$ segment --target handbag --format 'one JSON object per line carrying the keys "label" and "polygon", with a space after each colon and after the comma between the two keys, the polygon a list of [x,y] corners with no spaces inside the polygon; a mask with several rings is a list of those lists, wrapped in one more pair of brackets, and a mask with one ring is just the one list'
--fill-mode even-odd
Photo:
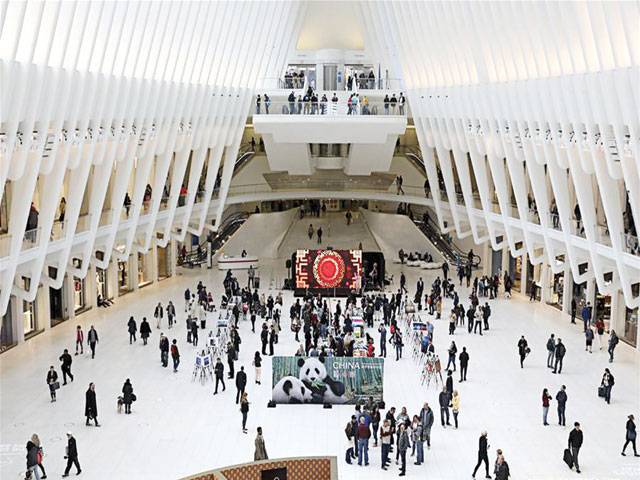
{"label": "handbag", "polygon": [[137,399],[136,395],[134,394],[132,394],[131,397],[132,402],[135,402]]}
{"label": "handbag", "polygon": [[598,397],[604,398],[606,395],[606,387],[605,387],[602,385],[598,387]]}
{"label": "handbag", "polygon": [[57,382],[52,383],[52,386],[53,390],[58,390],[60,388],[60,384],[59,381],[55,381]]}

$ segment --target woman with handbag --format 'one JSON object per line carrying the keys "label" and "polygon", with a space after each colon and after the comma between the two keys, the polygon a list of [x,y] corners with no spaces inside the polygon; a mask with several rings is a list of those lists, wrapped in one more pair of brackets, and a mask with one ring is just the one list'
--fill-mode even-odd
{"label": "woman with handbag", "polygon": [[628,415],[628,420],[626,424],[626,440],[621,453],[622,456],[626,456],[625,451],[628,444],[631,443],[633,448],[634,453],[634,457],[640,457],[640,456],[637,452],[636,445],[636,437],[637,435],[636,430],[636,426],[634,422],[634,415]]}
{"label": "woman with handbag", "polygon": [[99,427],[97,419],[97,404],[96,400],[95,387],[94,383],[90,383],[87,391],[86,392],[85,412],[86,422],[86,426],[89,426],[89,422],[93,419],[95,423],[95,426]]}
{"label": "woman with handbag", "polygon": [[50,370],[48,371],[46,380],[50,390],[51,402],[56,402],[56,391],[60,386],[58,380],[58,375],[55,370],[54,366],[50,366]]}
{"label": "woman with handbag", "polygon": [[123,397],[123,402],[125,406],[125,414],[131,414],[131,405],[135,399],[135,395],[133,393],[133,388],[130,379],[126,379],[122,389]]}

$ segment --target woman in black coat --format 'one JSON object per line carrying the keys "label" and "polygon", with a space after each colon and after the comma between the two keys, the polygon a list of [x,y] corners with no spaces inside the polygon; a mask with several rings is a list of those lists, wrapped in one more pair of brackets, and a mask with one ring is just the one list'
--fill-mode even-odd
{"label": "woman in black coat", "polygon": [[125,406],[125,414],[131,414],[131,405],[135,398],[135,396],[133,393],[133,388],[131,384],[130,379],[126,379],[125,383],[124,383],[122,391],[123,395],[123,402]]}
{"label": "woman in black coat", "polygon": [[97,418],[97,404],[96,400],[95,387],[94,383],[90,383],[87,391],[86,392],[85,413],[86,421],[86,425],[89,426],[89,422],[92,418],[95,422],[95,426],[99,426]]}
{"label": "woman in black coat", "polygon": [[133,317],[130,317],[129,321],[128,322],[128,328],[130,343],[131,344],[136,341],[136,337],[137,327],[136,323]]}
{"label": "woman in black coat", "polygon": [[140,325],[140,333],[141,337],[143,340],[144,345],[147,345],[147,340],[149,336],[151,333],[151,329],[150,325],[147,320],[144,316],[143,319]]}

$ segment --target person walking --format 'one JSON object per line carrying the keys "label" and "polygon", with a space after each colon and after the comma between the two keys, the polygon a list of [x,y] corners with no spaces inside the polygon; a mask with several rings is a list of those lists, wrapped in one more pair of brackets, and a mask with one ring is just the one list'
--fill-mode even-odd
{"label": "person walking", "polygon": [[443,427],[450,426],[449,405],[450,398],[448,393],[446,387],[443,387],[442,391],[439,393],[438,402],[439,400],[441,419],[441,423]]}
{"label": "person walking", "polygon": [[137,325],[132,315],[129,320],[127,326],[128,324],[129,339],[131,345],[133,343],[131,342],[136,342],[136,339]]}
{"label": "person walking", "polygon": [[72,432],[67,432],[67,443],[65,459],[67,460],[67,464],[64,473],[61,477],[68,477],[72,465],[75,465],[77,471],[76,475],[80,475],[82,471],[78,459],[78,454],[76,441],[73,436]]}
{"label": "person walking", "polygon": [[610,363],[612,363],[614,359],[614,351],[619,341],[619,339],[615,331],[611,330],[608,344],[609,362]]}
{"label": "person walking", "polygon": [[596,331],[598,339],[598,344],[599,350],[602,350],[603,344],[603,338],[605,331],[605,326],[604,322],[602,318],[598,318],[598,319],[595,324]]}
{"label": "person walking", "polygon": [[221,381],[223,387],[223,391],[227,390],[224,381],[224,366],[219,356],[216,360],[216,364],[214,367],[215,379],[216,379],[214,395],[218,394],[218,386]]}
{"label": "person walking", "polygon": [[173,326],[176,315],[175,307],[171,300],[168,304],[166,310],[168,322],[168,327],[170,330]]}
{"label": "person walking", "polygon": [[50,368],[47,374],[46,381],[50,392],[51,402],[56,402],[56,390],[59,389],[60,385],[58,381],[58,375],[55,370],[54,366],[50,366]]}
{"label": "person walking", "polygon": [[63,354],[58,358],[62,362],[61,366],[61,370],[63,375],[63,385],[67,385],[67,377],[68,375],[73,383],[74,376],[71,372],[72,358],[67,349],[64,349]]}
{"label": "person walking", "polygon": [[93,325],[91,325],[90,329],[87,335],[87,339],[92,353],[90,358],[94,359],[95,357],[95,351],[96,345],[98,342],[98,335]]}
{"label": "person walking", "polygon": [[180,362],[180,357],[179,350],[177,346],[177,340],[173,338],[172,342],[171,349],[170,351],[173,363],[173,372],[176,373]]}
{"label": "person walking", "polygon": [[520,359],[520,364],[522,369],[523,367],[523,362],[527,355],[530,351],[527,340],[525,339],[524,334],[519,341],[517,345]]}
{"label": "person walking", "polygon": [[131,414],[131,405],[136,398],[133,392],[133,388],[129,378],[127,378],[124,384],[122,389],[123,397],[123,403],[125,407],[125,414]]}
{"label": "person walking", "polygon": [[396,329],[392,337],[393,341],[396,351],[396,361],[399,361],[402,357],[402,349],[403,345],[402,336],[399,330],[400,329]]}
{"label": "person walking", "polygon": [[466,350],[466,347],[463,347],[462,351],[459,356],[459,361],[461,369],[460,374],[460,382],[466,381],[467,372],[469,359],[469,356]]}
{"label": "person walking", "polygon": [[621,454],[622,456],[626,456],[625,451],[629,443],[631,443],[633,448],[634,457],[640,457],[640,456],[637,452],[636,445],[636,426],[634,420],[634,414],[630,414],[626,423],[626,431],[625,442]]}
{"label": "person walking", "polygon": [[400,423],[400,431],[398,443],[398,448],[400,455],[401,467],[399,476],[406,476],[406,455],[407,451],[410,446],[410,440],[407,432],[405,423]]}
{"label": "person walking", "polygon": [[255,444],[254,461],[267,460],[268,456],[266,449],[262,428],[257,426],[257,434],[254,443]]}
{"label": "person walking", "polygon": [[543,424],[544,426],[548,426],[547,418],[549,409],[549,403],[552,398],[549,394],[547,388],[544,388],[542,393],[542,397],[543,419]]}
{"label": "person walking", "polygon": [[592,328],[590,327],[586,329],[585,334],[585,351],[589,351],[589,353],[592,353],[592,345],[594,337],[594,333]]}
{"label": "person walking", "polygon": [[244,370],[244,366],[241,366],[240,369],[235,376],[235,382],[237,390],[236,397],[236,404],[238,404],[240,398],[244,395],[247,381],[247,377]]}
{"label": "person walking", "polygon": [[198,343],[198,330],[199,328],[198,323],[195,317],[192,320],[190,325],[191,329],[191,342],[194,347],[197,347]]}
{"label": "person walking", "polygon": [[247,392],[243,392],[240,401],[240,409],[242,416],[242,427],[243,433],[247,433],[246,425],[249,409],[249,404]]}
{"label": "person walking", "polygon": [[150,325],[147,320],[144,316],[143,319],[140,325],[140,335],[143,341],[143,345],[147,345],[147,341],[152,331]]}
{"label": "person walking", "polygon": [[369,427],[365,422],[365,417],[361,416],[359,420],[357,432],[358,446],[358,465],[362,467],[362,462],[364,461],[365,466],[369,466],[368,447],[369,440],[371,433]]}
{"label": "person walking", "polygon": [[557,406],[558,418],[558,424],[562,426],[566,426],[566,420],[565,413],[566,403],[568,398],[566,392],[566,386],[562,384],[561,388],[556,395]]}
{"label": "person walking", "polygon": [[260,385],[261,383],[261,367],[262,359],[259,351],[256,351],[254,357],[253,366],[254,364],[255,370],[255,383]]}
{"label": "person walking", "polygon": [[95,386],[93,382],[90,383],[85,395],[85,408],[86,426],[89,426],[89,422],[93,419],[95,423],[95,426],[99,427],[97,416],[97,406],[95,390]]}
{"label": "person walking", "polygon": [[154,317],[156,320],[156,329],[160,329],[161,324],[164,310],[162,305],[159,301],[155,308],[154,313]]}
{"label": "person walking", "polygon": [[571,323],[575,324],[576,323],[575,320],[577,312],[577,303],[574,297],[573,299],[572,297],[570,309],[571,313]]}
{"label": "person walking", "polygon": [[605,368],[605,371],[603,375],[601,383],[601,387],[604,387],[604,397],[606,402],[610,405],[611,394],[611,390],[615,383],[615,379],[608,368]]}
{"label": "person walking", "polygon": [[556,374],[560,374],[562,369],[563,359],[566,353],[566,348],[559,337],[555,349],[555,360],[554,369],[552,373]]}
{"label": "person walking", "polygon": [[[38,477],[38,473],[34,470],[34,474],[37,480],[39,478],[46,479],[47,477],[45,469],[43,465],[43,457],[44,455],[42,445],[38,435],[34,433],[31,438],[31,442],[34,444],[37,449],[36,454],[36,464],[42,473],[42,477]],[[29,452],[29,446],[27,443],[27,449]]]}
{"label": "person walking", "polygon": [[578,460],[579,451],[583,443],[583,433],[581,430],[579,422],[574,422],[574,429],[570,432],[568,440],[568,447],[571,453],[573,464],[575,467],[577,473],[581,473]]}
{"label": "person walking", "polygon": [[32,474],[36,480],[40,480],[42,478],[46,478],[46,474],[42,477],[41,477],[38,470],[38,458],[39,450],[37,446],[33,441],[34,440],[29,440],[26,445],[27,454],[26,456],[27,474],[26,478],[30,479]]}
{"label": "person walking", "polygon": [[166,368],[168,365],[168,361],[170,346],[168,338],[162,332],[160,336],[159,347],[161,355],[161,362],[162,366]]}
{"label": "person walking", "polygon": [[78,324],[76,331],[76,335],[75,354],[77,357],[78,353],[78,346],[80,349],[80,354],[83,354],[84,334],[82,327]]}
{"label": "person walking", "polygon": [[386,348],[387,338],[387,330],[384,324],[385,323],[381,323],[378,329],[378,331],[380,334],[380,357],[386,358],[387,352]]}
{"label": "person walking", "polygon": [[473,471],[472,476],[474,478],[477,471],[481,464],[484,462],[485,464],[486,473],[485,478],[487,479],[491,479],[491,476],[489,474],[489,469],[488,450],[489,446],[488,439],[488,434],[484,430],[479,438],[478,455],[478,461]]}
{"label": "person walking", "polygon": [[455,429],[458,429],[458,417],[460,405],[460,396],[458,391],[454,390],[452,394],[452,400],[451,398],[453,416],[454,420]]}
{"label": "person walking", "polygon": [[547,368],[553,368],[554,357],[555,353],[555,348],[556,344],[555,339],[555,335],[553,334],[552,333],[547,341],[546,347],[548,352],[547,363]]}
{"label": "person walking", "polygon": [[447,365],[445,369],[448,370],[450,365],[453,365],[453,372],[457,371],[456,370],[456,361],[457,347],[455,343],[455,341],[452,341],[450,346],[448,350],[448,361]]}

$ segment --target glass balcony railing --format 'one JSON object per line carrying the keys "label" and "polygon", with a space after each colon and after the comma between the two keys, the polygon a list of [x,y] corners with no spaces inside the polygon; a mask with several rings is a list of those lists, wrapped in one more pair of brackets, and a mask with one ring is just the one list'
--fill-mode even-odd
{"label": "glass balcony railing", "polygon": [[365,100],[365,97],[360,97],[358,102],[351,103],[343,101],[334,102],[330,101],[306,102],[297,100],[292,102],[286,101],[272,101],[265,103],[263,100],[260,105],[254,103],[254,115],[314,115],[337,116],[362,116],[371,115],[406,116],[406,106],[399,103],[386,102],[378,100],[373,101]]}
{"label": "glass balcony railing", "polygon": [[22,251],[23,251],[38,247],[41,239],[41,231],[42,231],[41,227],[37,227],[32,229],[26,230],[24,236],[22,244]]}

